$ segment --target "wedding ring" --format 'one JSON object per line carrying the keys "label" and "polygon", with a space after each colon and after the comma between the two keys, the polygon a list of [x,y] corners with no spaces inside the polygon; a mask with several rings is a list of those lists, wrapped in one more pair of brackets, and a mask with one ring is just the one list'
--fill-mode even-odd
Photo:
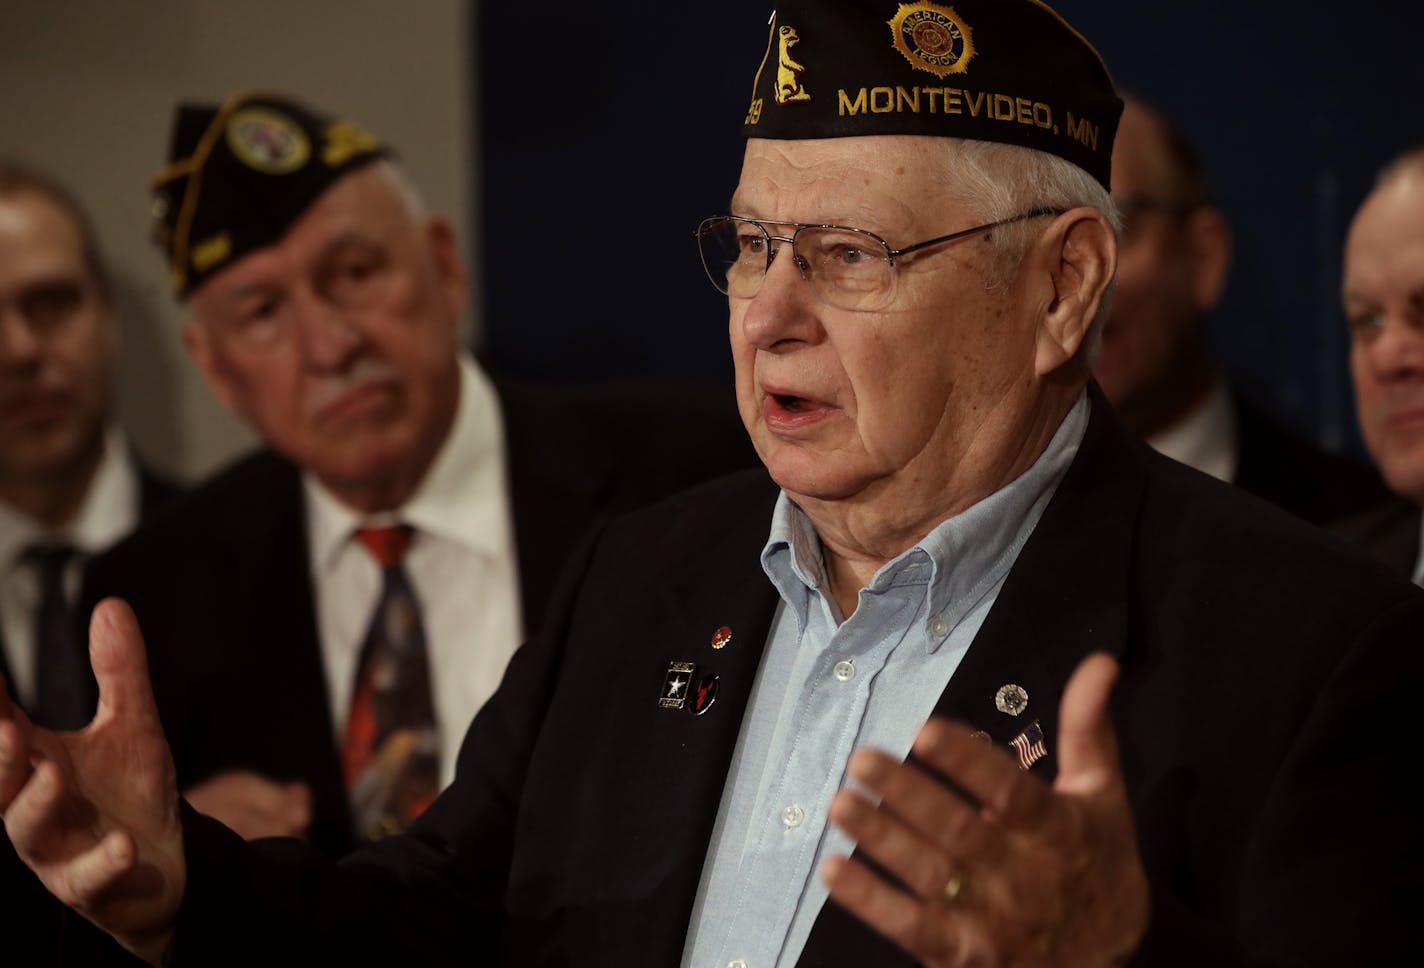
{"label": "wedding ring", "polygon": [[942,896],[947,903],[954,904],[967,895],[968,881],[967,876],[961,873],[957,873],[950,876],[943,889]]}

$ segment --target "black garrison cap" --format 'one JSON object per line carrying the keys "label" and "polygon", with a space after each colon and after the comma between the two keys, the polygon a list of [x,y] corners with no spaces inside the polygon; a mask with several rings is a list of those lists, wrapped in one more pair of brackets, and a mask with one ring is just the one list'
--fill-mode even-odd
{"label": "black garrison cap", "polygon": [[1112,145],[1122,106],[1104,62],[1088,41],[1048,6],[1036,0],[956,0],[951,4],[886,0],[782,0],[773,15],[764,57],[756,76],[743,134],[750,138],[793,139],[896,134],[935,135],[1015,144],[1057,155],[1080,167],[1108,186]]}
{"label": "black garrison cap", "polygon": [[170,262],[174,292],[183,299],[206,279],[248,253],[276,241],[333,182],[354,169],[390,154],[389,149],[357,124],[324,115],[281,94],[248,93],[235,96],[221,105],[181,104],[176,111],[167,167],[153,177],[155,236]]}

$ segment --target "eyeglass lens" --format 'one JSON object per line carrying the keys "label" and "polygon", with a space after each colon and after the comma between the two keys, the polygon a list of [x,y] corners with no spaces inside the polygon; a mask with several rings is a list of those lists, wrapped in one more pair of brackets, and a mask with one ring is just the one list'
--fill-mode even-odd
{"label": "eyeglass lens", "polygon": [[[875,238],[841,228],[801,227],[796,233],[793,248],[799,272],[825,302],[840,309],[874,309],[888,300],[894,283],[889,253]],[[779,248],[766,231],[755,222],[718,218],[705,221],[698,231],[701,256],[710,279],[720,291],[737,298],[755,297],[770,266],[770,256]]]}

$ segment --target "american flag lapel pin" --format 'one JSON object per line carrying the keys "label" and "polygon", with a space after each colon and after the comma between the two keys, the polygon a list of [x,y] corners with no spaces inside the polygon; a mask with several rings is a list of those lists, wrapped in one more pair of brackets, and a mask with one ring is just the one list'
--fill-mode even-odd
{"label": "american flag lapel pin", "polygon": [[1038,760],[1047,755],[1046,742],[1039,721],[1035,720],[1015,737],[1009,742],[1016,752],[1020,768],[1026,771]]}

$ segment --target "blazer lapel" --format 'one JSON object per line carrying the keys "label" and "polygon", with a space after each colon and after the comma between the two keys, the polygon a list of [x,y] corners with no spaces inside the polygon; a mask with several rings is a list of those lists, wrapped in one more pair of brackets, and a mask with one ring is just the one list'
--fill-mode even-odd
{"label": "blazer lapel", "polygon": [[[709,540],[688,537],[684,552],[666,571],[660,594],[641,597],[617,585],[613,594],[600,586],[589,593],[604,604],[596,640],[578,643],[565,654],[572,665],[560,674],[564,683],[552,698],[545,732],[559,736],[580,735],[579,719],[598,714],[605,725],[588,733],[588,746],[545,750],[527,784],[598,789],[580,797],[579,825],[571,830],[563,816],[522,815],[521,843],[532,849],[516,856],[511,890],[517,899],[527,885],[538,898],[547,869],[564,870],[570,881],[561,916],[584,924],[579,933],[608,963],[678,964],[729,766],[777,601],[776,593],[758,565],[775,490],[765,487],[766,501],[742,501],[735,521]],[[685,535],[707,535],[697,516]],[[603,628],[624,630],[610,642]],[[683,541],[681,533],[665,535],[664,541]]]}

